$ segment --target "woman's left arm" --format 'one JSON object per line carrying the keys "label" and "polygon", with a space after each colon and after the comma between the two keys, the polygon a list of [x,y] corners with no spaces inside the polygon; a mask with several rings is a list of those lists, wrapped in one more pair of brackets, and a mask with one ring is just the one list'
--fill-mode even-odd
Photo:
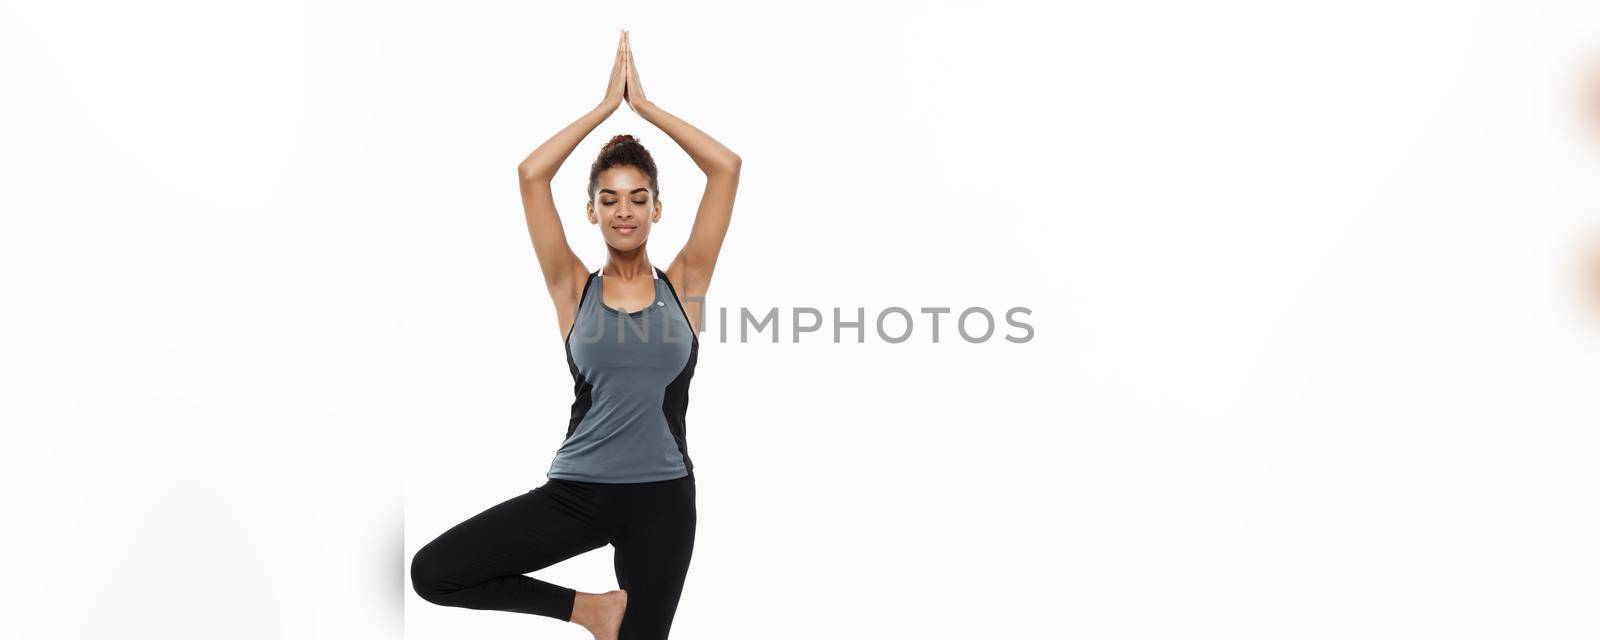
{"label": "woman's left arm", "polygon": [[627,70],[626,100],[630,107],[645,120],[658,127],[682,147],[706,175],[706,186],[686,244],[669,266],[667,273],[679,286],[678,291],[682,298],[703,297],[708,289],[711,276],[730,223],[742,162],[741,157],[704,132],[660,108],[645,98],[631,54],[631,46],[626,38],[625,63]]}

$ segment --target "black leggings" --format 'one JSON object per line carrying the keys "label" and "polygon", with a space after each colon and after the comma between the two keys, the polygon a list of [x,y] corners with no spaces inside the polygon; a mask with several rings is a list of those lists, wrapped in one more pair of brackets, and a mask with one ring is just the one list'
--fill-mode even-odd
{"label": "black leggings", "polygon": [[622,484],[582,482],[550,478],[539,487],[494,506],[458,524],[418,550],[412,560],[410,573],[414,590],[427,601],[447,606],[526,613],[570,621],[576,590],[522,575],[610,543],[615,548],[614,565],[618,586],[627,592],[627,602],[618,640],[654,640],[667,638],[683,587],[692,552],[697,518],[693,472],[685,477],[662,481]]}

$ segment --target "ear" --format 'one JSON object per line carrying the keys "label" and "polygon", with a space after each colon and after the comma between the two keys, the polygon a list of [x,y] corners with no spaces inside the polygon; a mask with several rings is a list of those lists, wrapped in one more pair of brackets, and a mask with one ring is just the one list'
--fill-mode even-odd
{"label": "ear", "polygon": [[654,224],[659,222],[661,215],[662,208],[662,204],[660,200],[656,198],[655,203],[655,211],[651,221],[653,225]]}
{"label": "ear", "polygon": [[598,221],[595,215],[593,206],[593,202],[592,200],[587,203],[586,207],[587,213],[587,218],[591,224],[598,224]]}

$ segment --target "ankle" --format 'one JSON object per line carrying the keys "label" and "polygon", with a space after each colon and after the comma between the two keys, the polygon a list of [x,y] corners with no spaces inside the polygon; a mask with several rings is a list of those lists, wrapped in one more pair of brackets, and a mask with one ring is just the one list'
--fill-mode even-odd
{"label": "ankle", "polygon": [[619,589],[600,594],[580,592],[575,592],[572,613],[568,621],[586,628],[604,640],[615,640],[615,635],[626,607],[626,592]]}
{"label": "ankle", "polygon": [[595,602],[598,595],[582,592],[575,592],[572,610],[569,622],[587,627],[594,621]]}

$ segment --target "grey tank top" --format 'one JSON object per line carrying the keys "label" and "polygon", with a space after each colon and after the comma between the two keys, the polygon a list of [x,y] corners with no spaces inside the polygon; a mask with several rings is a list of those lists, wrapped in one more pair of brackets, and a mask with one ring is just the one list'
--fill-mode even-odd
{"label": "grey tank top", "polygon": [[590,274],[582,292],[575,319],[566,339],[567,360],[575,383],[575,397],[566,436],[553,460],[546,477],[600,483],[635,483],[674,479],[689,475],[693,468],[687,449],[685,422],[689,384],[696,364],[699,342],[673,288],[662,271],[653,267],[655,298],[646,308],[629,313],[603,305],[603,278],[598,270]]}

